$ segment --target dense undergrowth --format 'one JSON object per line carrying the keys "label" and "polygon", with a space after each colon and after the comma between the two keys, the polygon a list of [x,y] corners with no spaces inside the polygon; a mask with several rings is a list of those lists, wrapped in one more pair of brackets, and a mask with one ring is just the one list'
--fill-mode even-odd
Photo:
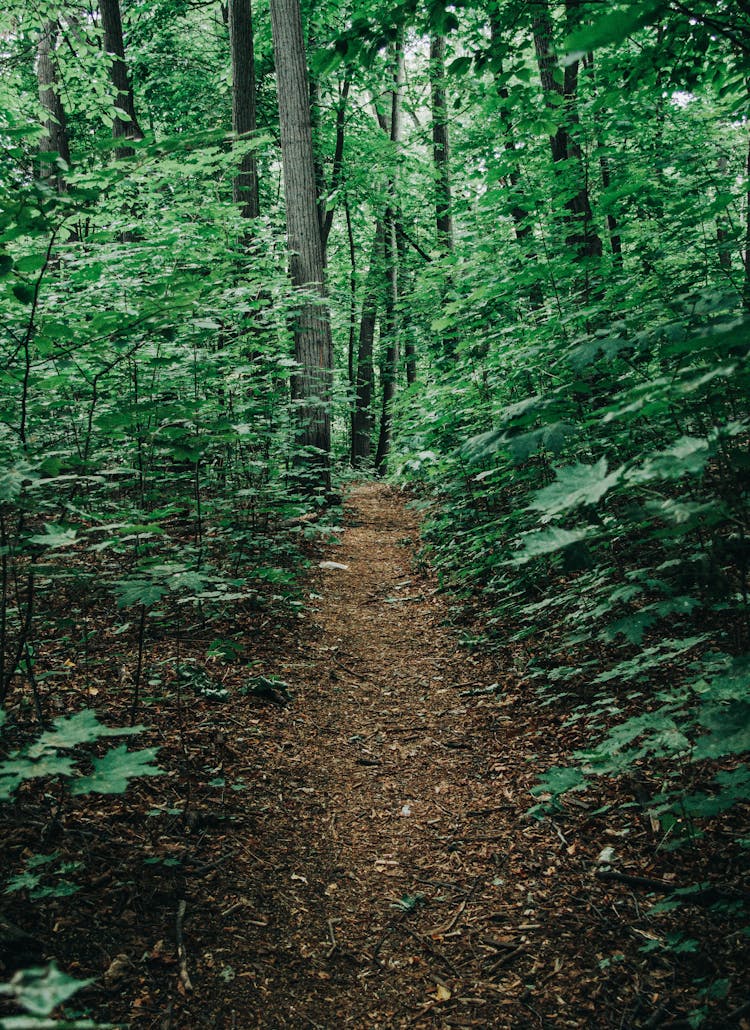
{"label": "dense undergrowth", "polygon": [[[450,381],[435,387],[428,403],[440,418],[404,420],[413,446],[401,465],[402,477],[421,482],[427,490],[425,550],[456,598],[468,645],[493,648],[514,662],[542,704],[562,706],[573,723],[582,723],[587,746],[571,755],[569,765],[552,768],[537,789],[539,815],[564,807],[566,792],[585,790],[599,775],[638,779],[662,828],[662,848],[695,843],[710,820],[736,805],[746,811],[750,773],[742,758],[750,746],[748,707],[748,388],[747,318],[735,295],[709,289],[675,297],[661,321],[645,322],[628,315],[562,346],[547,336],[525,346],[522,376],[514,343],[487,360],[476,384],[457,394]],[[747,848],[740,817],[730,834],[730,846]],[[475,393],[492,399],[480,420]]]}

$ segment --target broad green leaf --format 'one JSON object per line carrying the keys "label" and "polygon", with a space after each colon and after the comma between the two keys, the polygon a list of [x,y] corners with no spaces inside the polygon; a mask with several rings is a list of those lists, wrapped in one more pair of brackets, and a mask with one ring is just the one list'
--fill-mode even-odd
{"label": "broad green leaf", "polygon": [[93,979],[77,980],[58,969],[55,961],[46,967],[34,967],[18,971],[9,982],[0,985],[0,993],[14,998],[17,1003],[29,1013],[35,1016],[49,1016],[53,1010],[82,989],[95,981]]}
{"label": "broad green leaf", "polygon": [[665,5],[661,0],[632,0],[619,10],[610,11],[597,19],[592,25],[583,27],[570,35],[565,42],[566,57],[562,63],[568,64],[603,46],[620,42],[632,33],[653,21]]}
{"label": "broad green leaf", "polygon": [[711,731],[700,738],[696,743],[692,756],[694,760],[740,754],[750,751],[750,701],[742,701],[724,705],[713,705],[699,714],[699,723]]}
{"label": "broad green leaf", "polygon": [[581,769],[574,767],[561,767],[557,766],[549,769],[536,786],[532,788],[531,793],[534,797],[548,793],[553,796],[557,796],[571,790],[578,790],[586,785],[586,778]]}
{"label": "broad green leaf", "polygon": [[116,583],[118,607],[123,608],[135,605],[143,605],[148,608],[157,603],[169,590],[166,584],[143,579],[133,578],[133,579],[120,581]]}
{"label": "broad green leaf", "polygon": [[101,758],[93,759],[94,771],[91,775],[78,778],[71,784],[71,793],[77,795],[90,793],[107,794],[121,794],[127,789],[130,779],[142,776],[161,776],[165,772],[153,763],[159,748],[148,748],[129,753],[125,744],[116,748],[112,748]]}
{"label": "broad green leaf", "polygon": [[522,543],[521,549],[514,553],[512,563],[516,565],[523,564],[537,557],[548,555],[556,552],[585,539],[591,535],[593,530],[588,527],[571,530],[555,527],[551,527],[540,531],[525,534],[520,539]]}
{"label": "broad green leaf", "polygon": [[51,776],[71,776],[74,770],[72,760],[54,755],[45,755],[35,760],[23,756],[0,761],[0,798],[9,797],[21,782],[31,779],[36,779]]}
{"label": "broad green leaf", "polygon": [[692,475],[702,472],[710,455],[710,447],[705,439],[687,436],[683,436],[670,447],[658,453],[640,465],[628,470],[625,476],[626,481],[635,485],[661,479],[666,480],[677,479],[685,475]]}
{"label": "broad green leaf", "polygon": [[48,523],[44,528],[44,533],[33,535],[28,538],[30,542],[52,549],[57,549],[69,546],[77,541],[77,536],[76,530],[57,526]]}
{"label": "broad green leaf", "polygon": [[72,715],[58,717],[53,724],[54,729],[43,732],[34,745],[29,748],[27,753],[31,757],[41,756],[44,752],[72,748],[84,743],[89,743],[103,737],[138,734],[144,730],[144,726],[110,728],[99,722],[96,712],[91,709],[84,709]]}
{"label": "broad green leaf", "polygon": [[607,475],[607,461],[603,457],[594,465],[576,465],[559,469],[554,483],[536,492],[533,501],[528,505],[529,509],[544,512],[548,518],[584,504],[595,504],[621,479],[623,470],[619,468]]}

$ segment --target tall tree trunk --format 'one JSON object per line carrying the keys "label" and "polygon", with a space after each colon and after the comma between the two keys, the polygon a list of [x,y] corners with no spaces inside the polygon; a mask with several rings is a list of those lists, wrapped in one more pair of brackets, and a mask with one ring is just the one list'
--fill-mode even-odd
{"label": "tall tree trunk", "polygon": [[[578,189],[565,203],[571,228],[566,241],[574,250],[578,259],[601,257],[603,249],[601,240],[593,223],[586,170],[575,134],[579,122],[577,109],[578,61],[573,61],[565,67],[562,84],[556,76],[557,62],[554,52],[552,24],[547,0],[543,1],[534,22],[533,35],[541,82],[548,109],[557,117],[564,116],[550,142],[552,158],[555,164],[566,162],[570,181],[578,183]],[[573,26],[578,12],[579,0],[567,0],[566,7],[569,26]]]}
{"label": "tall tree trunk", "polygon": [[[503,74],[502,26],[499,7],[496,1],[490,4],[489,14],[490,36],[493,55],[492,65],[497,94],[501,101],[500,118],[502,125],[503,145],[509,162],[507,179],[510,186],[511,199],[510,210],[517,242],[522,246],[525,260],[532,268],[538,266],[538,259],[534,243],[532,229],[528,221],[528,212],[522,203],[521,173],[515,135],[509,108],[510,97]],[[531,305],[534,310],[542,308],[545,299],[540,281],[536,279],[529,284],[528,294]]]}
{"label": "tall tree trunk", "polygon": [[[229,0],[229,26],[232,74],[232,129],[238,136],[256,131],[257,126],[256,115],[256,91],[253,30],[251,0]],[[238,172],[233,181],[233,199],[240,207],[242,216],[247,219],[257,218],[259,214],[259,201],[257,163],[255,154],[252,150],[241,159]]]}
{"label": "tall tree trunk", "polygon": [[386,274],[386,286],[384,316],[381,322],[381,337],[386,343],[381,365],[382,404],[379,435],[374,467],[381,476],[385,473],[387,460],[391,445],[392,427],[392,411],[395,392],[399,353],[398,342],[398,259],[397,230],[398,154],[401,137],[402,99],[405,70],[403,36],[401,35],[394,46],[394,67],[391,97],[390,138],[393,145],[394,168],[389,184],[389,202],[384,221],[384,255]]}
{"label": "tall tree trunk", "polygon": [[375,229],[369,267],[366,279],[359,332],[354,406],[352,414],[352,438],[351,461],[353,466],[367,463],[370,459],[373,427],[372,400],[374,388],[373,348],[381,282],[384,239],[384,222],[379,220]]}
{"label": "tall tree trunk", "polygon": [[[331,436],[330,405],[332,390],[332,339],[325,290],[323,252],[318,212],[310,112],[310,98],[299,0],[271,0],[270,6],[277,81],[288,242],[292,283],[301,293],[295,328],[295,354],[301,370],[293,377],[292,394],[296,401],[300,446],[313,449],[311,487],[328,489],[330,485],[330,454]],[[311,459],[309,453],[302,461]]]}
{"label": "tall tree trunk", "polygon": [[[40,154],[56,154],[65,165],[70,165],[70,155],[66,124],[65,112],[58,91],[58,80],[55,54],[58,26],[56,21],[50,20],[44,23],[40,40],[38,45],[36,69],[40,102],[46,114],[44,123],[45,133],[40,139],[39,148]],[[60,192],[64,192],[65,186],[64,176],[54,161],[45,159],[41,162],[40,177]]]}
{"label": "tall tree trunk", "polygon": [[[615,262],[620,265],[622,264],[622,241],[616,216],[612,213],[608,213],[606,218],[612,256]],[[605,191],[611,187],[611,177],[609,157],[606,153],[600,151],[600,156],[599,161],[602,187]]]}
{"label": "tall tree trunk", "polygon": [[746,172],[748,184],[746,194],[745,233],[744,264],[743,298],[745,310],[750,311],[750,142],[749,140],[746,158]]}
{"label": "tall tree trunk", "polygon": [[347,102],[351,84],[351,79],[348,74],[339,88],[339,98],[336,114],[336,136],[333,160],[331,170],[331,178],[324,195],[321,199],[322,203],[321,229],[324,257],[333,221],[335,210],[335,201],[331,197],[339,188],[343,180],[346,113]]}
{"label": "tall tree trunk", "polygon": [[[413,386],[417,381],[417,350],[410,316],[402,304],[400,312],[399,325],[399,336],[403,344],[404,360],[407,386]],[[404,296],[413,289],[413,274],[407,279],[407,242],[400,222],[396,222],[396,228],[399,278],[398,285],[399,296]]]}
{"label": "tall tree trunk", "polygon": [[[119,0],[99,0],[103,34],[104,49],[111,58],[110,77],[115,90],[114,105],[126,114],[126,118],[115,117],[113,124],[113,136],[117,139],[124,139],[135,141],[143,139],[143,134],[139,126],[135,110],[134,98],[126,64],[121,15]],[[131,156],[134,152],[132,147],[122,146],[115,149],[115,157],[120,158]]]}
{"label": "tall tree trunk", "polygon": [[445,62],[446,40],[444,35],[432,35],[430,43],[430,78],[431,84],[433,156],[436,179],[435,195],[437,240],[440,250],[446,253],[452,252],[454,243],[450,166],[450,148],[445,80]]}
{"label": "tall tree trunk", "polygon": [[381,375],[382,403],[379,434],[375,462],[375,468],[379,475],[384,475],[387,468],[387,459],[391,448],[392,430],[392,411],[395,392],[398,361],[398,334],[397,315],[398,293],[398,254],[395,217],[390,208],[385,215],[385,230],[383,254],[386,271],[386,287],[383,317],[381,321],[381,336],[385,341],[385,348],[381,365]]}
{"label": "tall tree trunk", "polygon": [[[450,257],[454,248],[454,238],[450,165],[450,147],[445,79],[445,64],[446,42],[445,36],[436,33],[430,39],[430,70],[433,158],[435,177],[435,214],[437,247],[443,257]],[[443,359],[452,359],[455,354],[455,331],[450,327],[443,333],[442,346]],[[442,307],[453,286],[449,271],[440,285]],[[414,361],[407,361],[407,382],[411,382],[409,375],[414,372]]]}
{"label": "tall tree trunk", "polygon": [[[599,153],[599,166],[602,189],[606,192],[611,187],[611,169],[609,156],[606,150],[601,125],[601,109],[598,109],[593,118],[597,149]],[[611,211],[606,216],[608,235],[614,264],[621,266],[623,261],[622,250],[622,243],[617,218]],[[590,52],[584,60],[584,67],[590,76],[594,77],[595,61],[594,54]]]}

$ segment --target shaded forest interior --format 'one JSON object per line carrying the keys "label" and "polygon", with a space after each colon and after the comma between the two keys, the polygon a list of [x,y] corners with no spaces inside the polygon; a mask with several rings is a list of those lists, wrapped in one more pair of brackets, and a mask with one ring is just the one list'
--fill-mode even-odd
{"label": "shaded forest interior", "polygon": [[[596,1026],[612,1028],[749,1026],[750,484],[750,4],[734,2],[493,0],[381,3],[221,0],[9,1],[0,13],[0,819],[0,1027],[92,1026]],[[250,921],[230,958],[221,937],[238,911]]]}

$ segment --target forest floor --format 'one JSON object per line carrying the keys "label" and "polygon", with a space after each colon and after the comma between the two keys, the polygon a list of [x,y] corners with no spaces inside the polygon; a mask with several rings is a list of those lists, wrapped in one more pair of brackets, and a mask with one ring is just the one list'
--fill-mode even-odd
{"label": "forest floor", "polygon": [[[346,529],[319,556],[306,616],[248,642],[266,677],[287,683],[293,700],[234,696],[229,704],[186,698],[161,724],[162,762],[173,775],[137,783],[116,815],[90,800],[78,820],[79,857],[89,871],[88,884],[72,899],[50,899],[42,911],[12,912],[15,922],[52,938],[51,951],[68,971],[100,978],[82,997],[79,1011],[141,1029],[225,1028],[588,1027],[688,1027],[688,1014],[703,1003],[712,1026],[749,1026],[736,998],[747,975],[739,941],[722,939],[705,904],[691,907],[687,920],[698,946],[680,955],[663,947],[676,914],[651,915],[650,910],[670,889],[703,878],[696,855],[658,851],[653,823],[639,808],[602,810],[608,797],[578,799],[556,818],[530,818],[530,790],[541,771],[564,759],[571,741],[562,716],[522,689],[518,674],[461,648],[431,573],[415,564],[418,520],[401,495],[383,484],[356,486],[346,501]],[[642,884],[600,878],[613,870],[662,882],[665,890],[649,895]],[[16,859],[25,840],[19,826],[8,837]],[[725,994],[735,999],[720,1018],[713,1015]],[[141,815],[146,797],[157,817]]]}

